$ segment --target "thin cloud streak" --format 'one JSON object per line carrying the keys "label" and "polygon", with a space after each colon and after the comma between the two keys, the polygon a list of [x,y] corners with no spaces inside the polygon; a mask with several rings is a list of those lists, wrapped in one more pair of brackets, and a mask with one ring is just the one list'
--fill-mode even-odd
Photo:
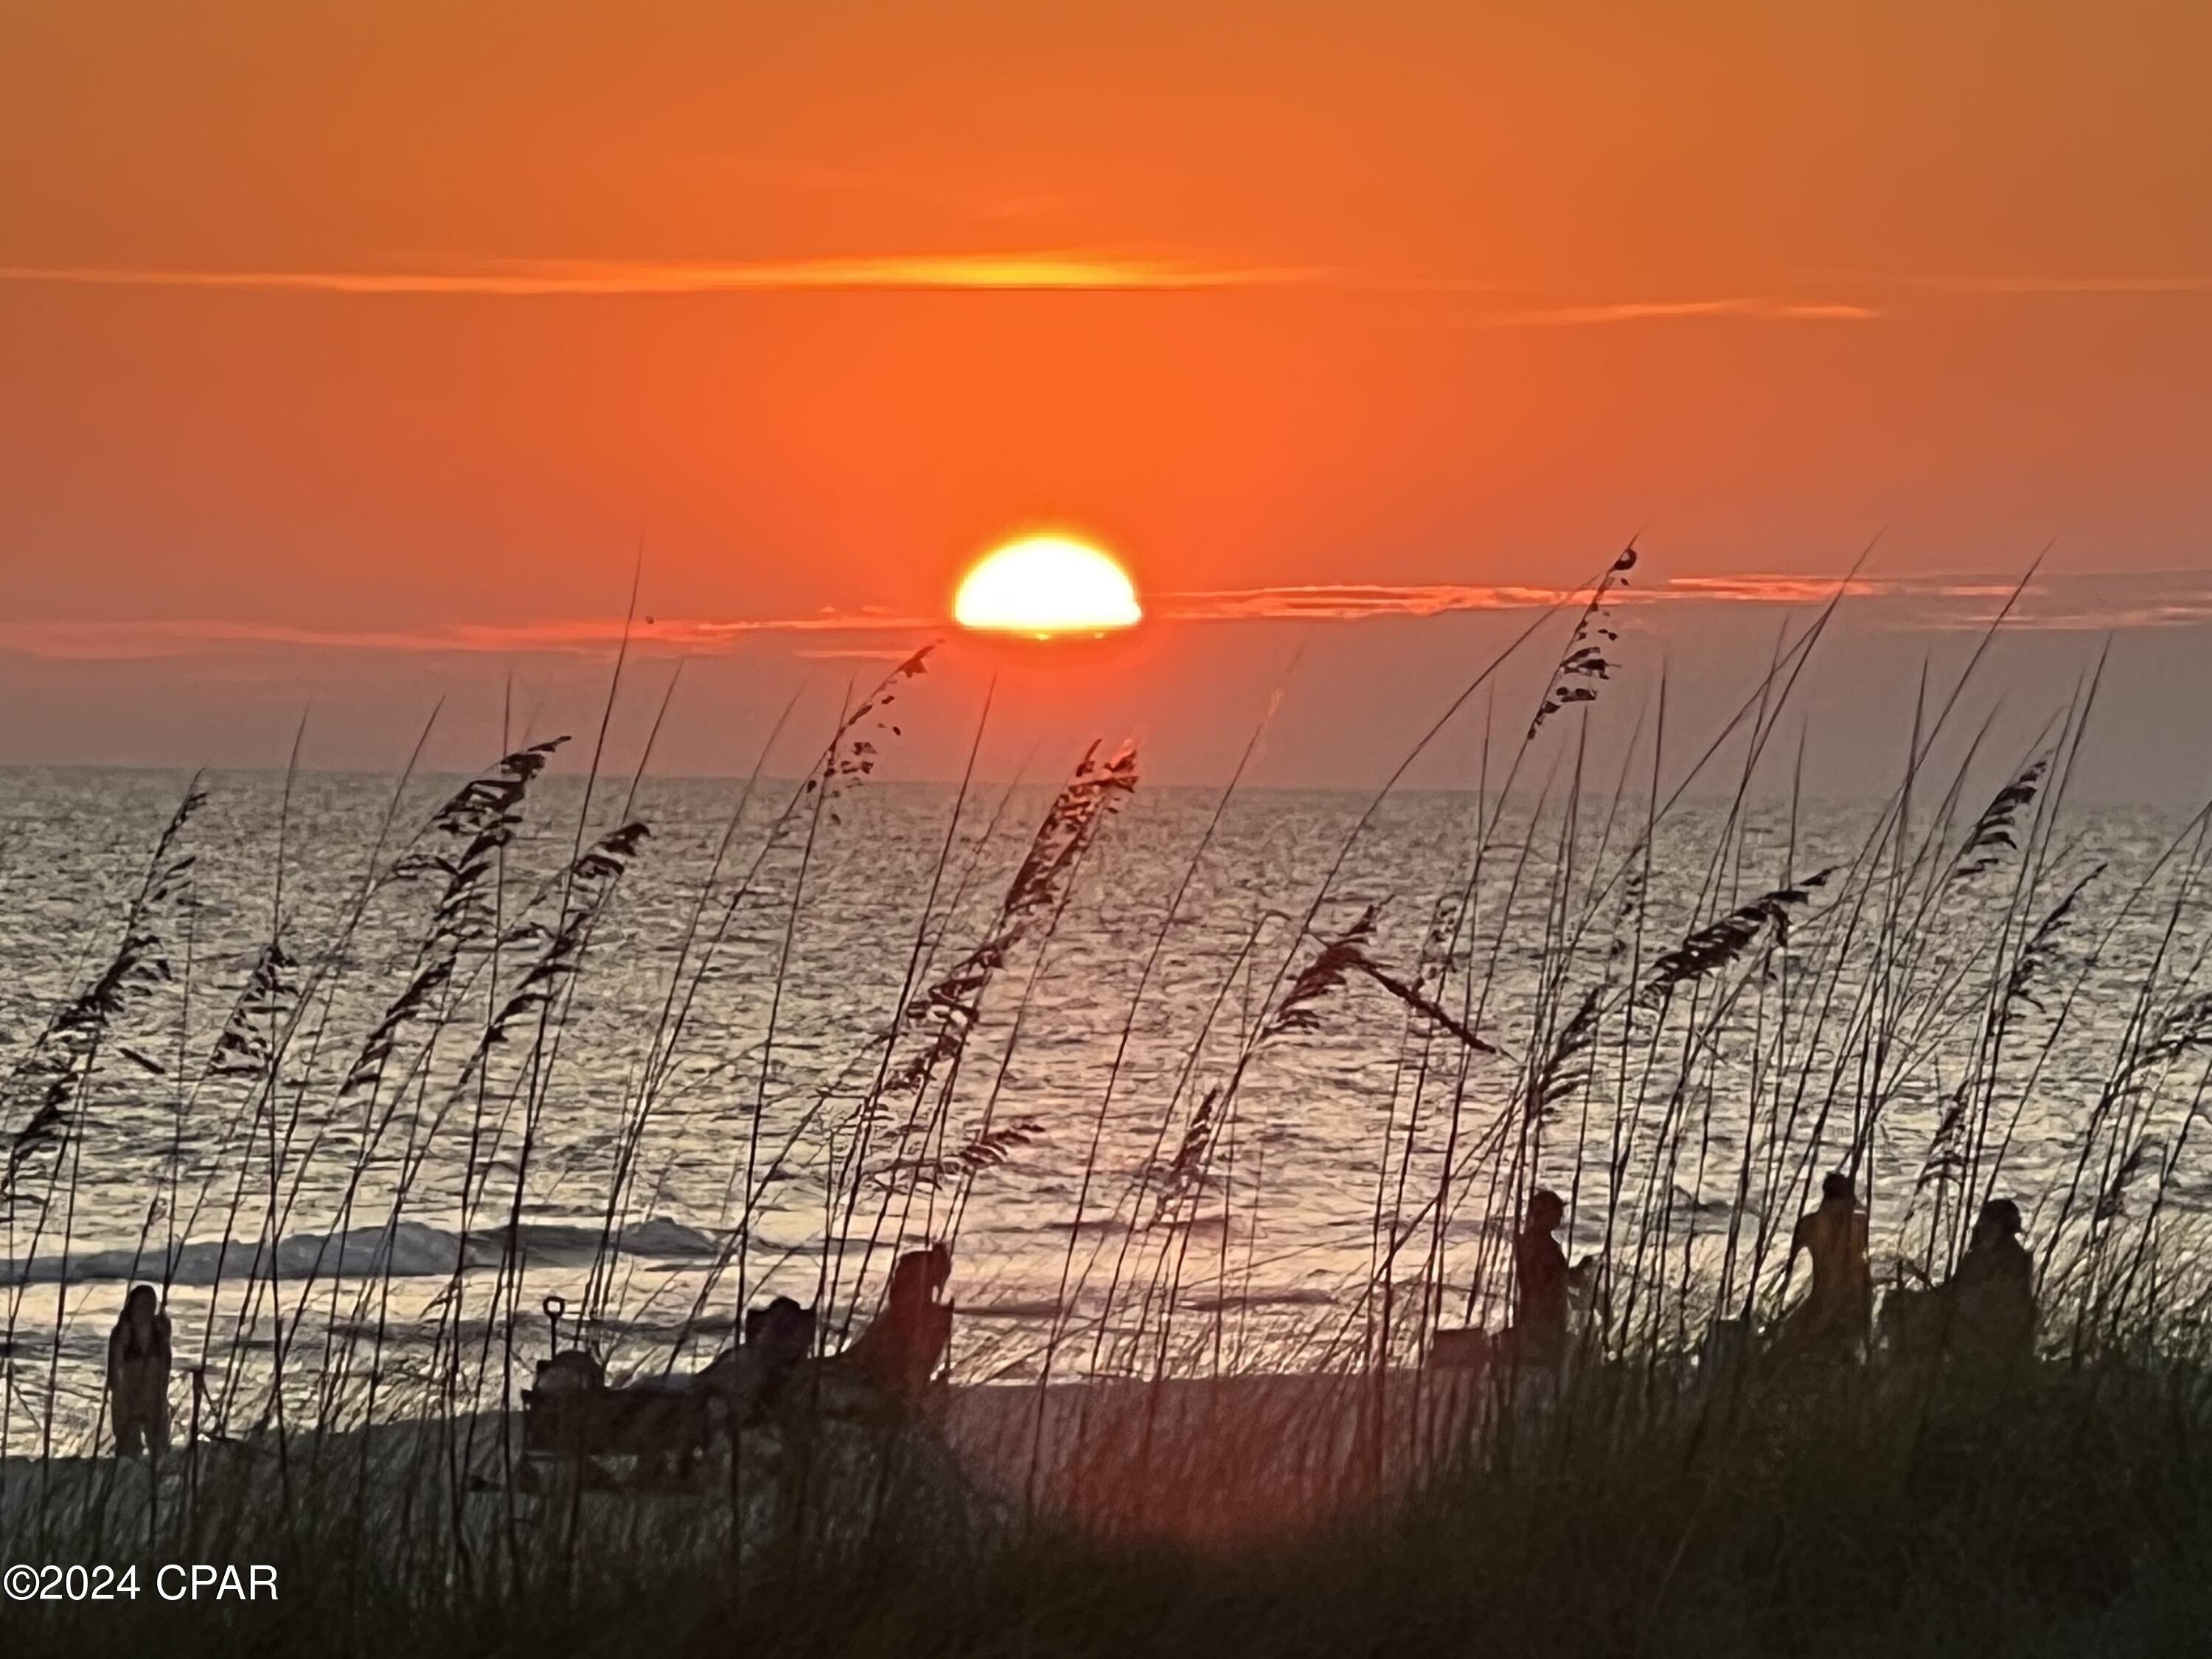
{"label": "thin cloud streak", "polygon": [[[1159,596],[1154,611],[1164,620],[1194,622],[1253,619],[1351,621],[1386,617],[1429,617],[1452,612],[1504,611],[1550,606],[1587,599],[1588,590],[1528,585],[1443,584],[1319,584]],[[1948,578],[1827,578],[1791,575],[1745,574],[1674,577],[1651,585],[1619,588],[1610,600],[1626,605],[1680,604],[1810,605],[1825,603],[1839,592],[1856,599],[2001,599],[2013,592],[2013,584]]]}
{"label": "thin cloud streak", "polygon": [[[251,650],[375,652],[419,654],[552,654],[605,652],[626,635],[623,621],[610,617],[363,630],[185,619],[137,622],[0,622],[0,648],[44,659],[97,661],[191,657]],[[2001,575],[1948,574],[1838,578],[1755,574],[1681,576],[1615,591],[1613,601],[1624,607],[1822,605],[1841,592],[1893,626],[1936,630],[1984,625],[2014,592],[2015,580]],[[1578,602],[1587,590],[1516,584],[1344,584],[1301,585],[1152,595],[1147,609],[1156,622],[1175,625],[1261,622],[1342,623],[1528,610]],[[2008,626],[2051,630],[2188,627],[2212,623],[2212,571],[2174,571],[2103,575],[2039,574],[2022,596]],[[798,655],[835,660],[890,653],[866,640],[892,634],[909,640],[947,630],[946,618],[860,609],[775,618],[647,619],[628,627],[632,647],[675,653],[729,655],[772,636],[796,636]]]}
{"label": "thin cloud streak", "polygon": [[[446,264],[334,270],[12,264],[0,267],[0,282],[81,287],[279,293],[349,296],[623,297],[854,291],[1164,292],[1249,289],[1298,289],[1382,296],[1508,295],[1522,285],[1495,279],[1380,274],[1322,266],[1274,266],[1196,254],[1051,248],[687,261],[462,258]],[[1469,311],[1443,320],[1482,328],[1599,326],[1643,322],[1729,319],[1776,322],[1864,323],[1885,318],[1886,307],[1860,301],[1753,294],[1702,298],[1604,300]],[[2212,294],[2212,276],[2190,274],[2069,276],[2033,273],[1882,273],[1860,270],[1806,274],[1792,281],[1882,289],[1994,295],[2112,296]]]}
{"label": "thin cloud streak", "polygon": [[2006,295],[2078,295],[2082,296],[2212,293],[2212,276],[2192,275],[2141,276],[2060,276],[2019,273],[1974,274],[1847,272],[1823,274],[1808,281],[1947,292]]}
{"label": "thin cloud streak", "polygon": [[1148,613],[1164,622],[1198,623],[1255,620],[1352,621],[1391,617],[1427,617],[1449,612],[1505,611],[1546,607],[1576,598],[1576,592],[1531,585],[1431,584],[1315,584],[1163,594],[1148,600]]}
{"label": "thin cloud streak", "polygon": [[1650,321],[1704,319],[1741,319],[1762,321],[1853,323],[1877,320],[1885,314],[1879,308],[1859,304],[1785,301],[1767,295],[1707,300],[1624,302],[1571,306],[1477,314],[1468,320],[1486,327],[1544,327],[1600,325]]}
{"label": "thin cloud streak", "polygon": [[92,266],[3,266],[0,281],[76,286],[274,292],[343,295],[549,296],[633,296],[857,290],[910,291],[1180,290],[1294,285],[1313,282],[1319,273],[1292,270],[1267,270],[1099,252],[1047,251],[1018,252],[926,254],[726,262],[507,261],[453,270],[235,270]]}
{"label": "thin cloud streak", "polygon": [[728,653],[760,635],[852,635],[874,632],[921,633],[945,626],[941,619],[856,610],[770,619],[652,620],[627,625],[619,618],[558,619],[520,623],[465,623],[420,629],[353,629],[191,619],[105,622],[69,621],[0,623],[0,648],[56,659],[117,659],[198,655],[231,647],[428,653],[558,653],[611,647],[627,636],[635,643],[711,654]]}
{"label": "thin cloud streak", "polygon": [[[372,297],[635,297],[853,291],[905,292],[1180,292],[1282,289],[1376,295],[1497,294],[1510,285],[1485,281],[1377,276],[1319,267],[1279,267],[1097,250],[1041,250],[707,262],[479,261],[442,269],[274,270],[17,265],[0,266],[0,282],[76,287]],[[1738,318],[1770,321],[1864,322],[1883,314],[1863,304],[1751,297],[1619,301],[1480,311],[1449,319],[1479,327],[1580,326],[1680,319]]]}
{"label": "thin cloud streak", "polygon": [[[1680,576],[1613,591],[1608,602],[1626,608],[1703,605],[1816,605],[1838,595],[1871,608],[1891,626],[1923,629],[1980,627],[1992,619],[2014,593],[2018,579],[2000,574],[1932,574],[1843,578],[1748,574]],[[1574,603],[1587,598],[1587,590],[1505,585],[1433,584],[1396,585],[1321,584],[1155,597],[1152,614],[1170,621],[1292,620],[1332,622],[1514,610]],[[2191,626],[2212,622],[2212,572],[2181,571],[2107,574],[2041,574],[2032,581],[2007,621],[2009,627],[2038,629],[2089,629]]]}

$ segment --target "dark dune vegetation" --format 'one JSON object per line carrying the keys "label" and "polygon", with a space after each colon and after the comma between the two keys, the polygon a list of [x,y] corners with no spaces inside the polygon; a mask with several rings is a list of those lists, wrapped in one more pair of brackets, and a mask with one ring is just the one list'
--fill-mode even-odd
{"label": "dark dune vegetation", "polygon": [[[1972,677],[1927,697],[1876,826],[1853,861],[1819,871],[1752,868],[1741,831],[1755,790],[1790,772],[1778,734],[1832,606],[1788,641],[1691,763],[1603,788],[1582,775],[1577,729],[1613,672],[1607,602],[1633,554],[1598,581],[1518,743],[1469,799],[1468,893],[1487,860],[1549,884],[1543,936],[1508,941],[1475,906],[1443,896],[1421,961],[1383,960],[1370,911],[1344,912],[1335,885],[1360,857],[1352,835],[1218,1072],[1160,1102],[1155,1154],[1132,1175],[1100,1164],[1097,1118],[1054,1129],[1092,1145],[1061,1283],[1071,1290],[1085,1217],[1127,1222],[1082,1320],[1066,1312],[1024,1384],[956,1390],[962,1425],[824,1419],[799,1400],[682,1491],[600,1490],[567,1470],[525,1469],[514,1409],[534,1297],[520,1250],[449,1290],[430,1363],[389,1375],[376,1320],[390,1283],[280,1275],[266,1237],[238,1238],[228,1303],[258,1310],[250,1359],[198,1382],[158,1475],[57,1425],[57,1353],[18,1334],[35,1282],[9,1283],[0,1556],[11,1562],[271,1563],[282,1589],[272,1605],[134,1601],[0,1604],[5,1651],[792,1654],[2147,1654],[2203,1652],[2212,1620],[2212,1363],[2191,1178],[2212,1049],[2212,999],[2199,977],[2208,814],[2192,818],[2131,891],[2106,897],[2068,861],[2064,794],[2097,700],[2094,672],[1991,795],[1968,798]],[[514,1237],[572,998],[594,968],[594,928],[652,836],[628,810],[574,843],[556,878],[520,891],[504,860],[557,742],[507,756],[419,826],[391,823],[360,896],[420,894],[420,946],[370,1030],[341,1037],[324,1020],[348,939],[297,940],[276,920],[211,1052],[179,1066],[153,1040],[187,982],[195,790],[155,851],[114,951],[15,1062],[4,1094],[6,1258],[40,1259],[91,1182],[80,1129],[114,1091],[228,1087],[241,1126],[231,1180],[282,1199],[313,1158],[403,1173],[343,1226],[398,1226],[409,1164],[433,1135],[464,1133],[492,1150],[454,1223],[471,1236]],[[957,1237],[975,1182],[1012,1178],[1034,1124],[1018,1101],[955,1087],[974,1032],[1027,1011],[1025,984],[1139,772],[1132,752],[1088,754],[1035,826],[982,938],[917,938],[903,992],[796,1135],[722,1148],[736,1199],[714,1293],[736,1299],[772,1176],[811,1148],[837,1236],[823,1259],[823,1305],[866,1304],[902,1240]],[[1374,1282],[1257,1369],[1323,1381],[1268,1389],[1224,1366],[1218,1313],[1190,1302],[1185,1277],[1237,1147],[1239,1087],[1352,994],[1392,998],[1405,1015],[1407,1085],[1374,1149]],[[1885,1287],[1946,1276],[1984,1200],[2009,1193],[2031,1213],[2041,1318],[2035,1358],[1999,1367],[1884,1351],[1836,1366],[1758,1358],[1725,1376],[1698,1358],[1717,1320],[1773,1323],[1795,1218],[1828,1170],[1877,1168],[1861,1190],[1891,1215]],[[784,937],[805,928],[813,838],[871,773],[921,653],[854,702],[807,777],[785,792],[757,847],[731,835],[683,926],[658,1025],[638,1034],[634,1105],[604,1199],[605,1249],[580,1328],[608,1345],[615,1241],[648,1209],[640,1157],[698,983],[765,867],[784,870]],[[1510,1274],[1512,1222],[1540,1183],[1564,1191],[1607,1276],[1566,1368],[1467,1378],[1420,1369],[1431,1335]],[[1657,828],[1693,788],[1733,801],[1690,927],[1650,933],[1644,902]],[[147,1273],[226,1212],[221,1188],[145,1194]],[[2057,1181],[2024,1191],[2012,1149],[2024,1113],[2063,1110],[2070,1157]],[[2095,1027],[2103,1080],[2057,1101],[2042,1068],[2060,1033]],[[1506,948],[1541,954],[1534,1018],[1503,1026],[1487,990]],[[1931,1120],[1896,1107],[1938,1041],[1972,1055]],[[2160,940],[2114,1007],[2100,954],[2124,915]],[[1542,617],[1442,714],[1414,756],[1542,634]],[[1715,1222],[1675,1198],[1719,1184],[1747,1200]],[[1473,1215],[1486,1243],[1447,1261],[1447,1222]],[[1089,1419],[1085,1379],[1112,1376],[1121,1405]],[[1048,1437],[1028,1413],[1070,1400],[1077,1428]],[[1416,1158],[1416,1117],[1447,1127],[1441,1158]],[[1745,1131],[1716,1133],[1717,1092],[1735,1094]],[[309,1303],[347,1312],[303,1336]]]}

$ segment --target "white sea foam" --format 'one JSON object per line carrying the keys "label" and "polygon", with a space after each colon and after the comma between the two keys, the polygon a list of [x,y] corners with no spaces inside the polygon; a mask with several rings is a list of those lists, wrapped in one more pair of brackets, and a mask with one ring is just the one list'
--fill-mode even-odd
{"label": "white sea foam", "polygon": [[[360,1227],[331,1233],[301,1232],[279,1239],[275,1250],[274,1273],[279,1279],[437,1277],[500,1265],[507,1249],[505,1229],[459,1233],[423,1223],[403,1221],[395,1226]],[[0,1284],[140,1280],[195,1285],[270,1274],[264,1242],[251,1238],[210,1238],[167,1247],[155,1240],[144,1249],[111,1249],[68,1255],[46,1252],[26,1261],[0,1261]],[[654,1218],[621,1231],[613,1240],[615,1253],[648,1260],[684,1261],[712,1260],[722,1249],[715,1235],[667,1218]],[[569,1263],[589,1260],[601,1249],[602,1231],[584,1223],[524,1223],[517,1231],[520,1253],[526,1264]]]}

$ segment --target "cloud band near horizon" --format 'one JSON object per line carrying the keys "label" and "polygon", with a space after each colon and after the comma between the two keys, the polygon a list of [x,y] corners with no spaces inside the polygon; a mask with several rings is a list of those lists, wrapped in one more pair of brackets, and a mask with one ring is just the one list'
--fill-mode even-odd
{"label": "cloud band near horizon", "polygon": [[1166,290],[1297,285],[1312,282],[1320,273],[1076,251],[1032,251],[987,253],[934,253],[701,262],[509,260],[460,263],[449,269],[264,270],[16,265],[0,266],[0,281],[90,287],[173,289],[349,295],[550,296],[635,296],[854,290],[911,291]]}
{"label": "cloud band near horizon", "polygon": [[[90,660],[202,656],[237,649],[374,652],[420,654],[553,654],[609,650],[628,635],[634,646],[679,653],[730,654],[766,636],[819,640],[805,655],[854,655],[838,642],[892,635],[913,638],[951,629],[950,618],[864,609],[770,618],[649,618],[628,624],[617,617],[363,629],[181,618],[131,621],[58,620],[0,622],[0,648],[43,659]],[[1153,595],[1146,605],[1152,622],[1174,625],[1250,622],[1342,623],[1575,606],[1588,590],[1514,584],[1348,584],[1296,585]],[[1686,575],[1615,590],[1608,602],[1628,607],[1698,605],[1817,605],[1836,597],[1878,606],[1895,626],[1933,629],[1984,626],[2014,592],[2016,580],[1997,575],[1932,574],[1843,578],[1765,574]],[[2010,621],[2021,628],[2054,630],[2182,627],[2212,623],[2212,572],[2175,571],[2104,575],[2039,575],[2024,592]]]}
{"label": "cloud band near horizon", "polygon": [[[1271,266],[1109,251],[1065,249],[709,261],[489,260],[457,262],[447,267],[259,270],[81,265],[0,264],[0,283],[70,287],[367,297],[635,297],[864,291],[915,294],[971,292],[1160,293],[1276,289],[1442,297],[1504,293],[1510,285],[1474,280],[1380,277],[1316,267]],[[1825,323],[1869,321],[1884,313],[1862,302],[1753,295],[1498,306],[1443,319],[1482,327],[1567,327],[1702,319]]]}
{"label": "cloud band near horizon", "polygon": [[[355,268],[233,268],[23,263],[0,264],[0,283],[342,296],[635,297],[793,293],[1180,292],[1278,289],[1436,297],[1530,294],[1529,285],[1492,280],[1368,273],[1322,266],[1282,266],[1193,254],[1090,248],[1050,248],[760,258],[728,260],[528,259],[470,257]],[[1757,293],[1501,304],[1438,319],[1474,327],[1569,327],[1713,319],[1792,323],[1860,323],[1885,317],[1883,306],[1832,295]],[[1895,273],[1847,271],[1791,275],[1784,287],[1957,293],[1996,296],[2143,296],[2212,294],[2212,276],[2192,274]]]}
{"label": "cloud band near horizon", "polygon": [[[1454,279],[1398,279],[1297,265],[1252,265],[1209,258],[1062,248],[1004,252],[933,252],[732,261],[583,261],[580,258],[501,258],[405,268],[348,270],[211,270],[133,265],[0,265],[0,283],[325,296],[468,296],[477,299],[632,299],[707,295],[835,295],[838,292],[877,292],[880,295],[1167,295],[1281,289],[1408,296],[1494,295],[1504,284]],[[1638,299],[1570,305],[1503,305],[1442,319],[1474,327],[1578,327],[1692,319],[1739,319],[1771,323],[1866,323],[1881,313],[1870,305],[1753,295],[1717,299]]]}

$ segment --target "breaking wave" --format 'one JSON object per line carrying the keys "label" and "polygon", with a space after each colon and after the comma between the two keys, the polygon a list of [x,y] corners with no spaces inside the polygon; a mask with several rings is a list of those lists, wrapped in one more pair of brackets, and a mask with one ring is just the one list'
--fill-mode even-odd
{"label": "breaking wave", "polygon": [[[287,1235],[275,1246],[275,1272],[281,1278],[432,1277],[498,1266],[508,1247],[507,1228],[458,1232],[422,1223],[402,1222],[395,1225]],[[135,1279],[195,1285],[270,1270],[264,1245],[255,1238],[232,1238],[118,1249],[0,1261],[0,1284],[112,1281]],[[720,1236],[666,1218],[655,1218],[620,1231],[611,1243],[617,1254],[665,1262],[707,1261],[721,1252]],[[603,1229],[586,1223],[523,1223],[515,1233],[522,1260],[538,1265],[588,1261],[602,1245]]]}

